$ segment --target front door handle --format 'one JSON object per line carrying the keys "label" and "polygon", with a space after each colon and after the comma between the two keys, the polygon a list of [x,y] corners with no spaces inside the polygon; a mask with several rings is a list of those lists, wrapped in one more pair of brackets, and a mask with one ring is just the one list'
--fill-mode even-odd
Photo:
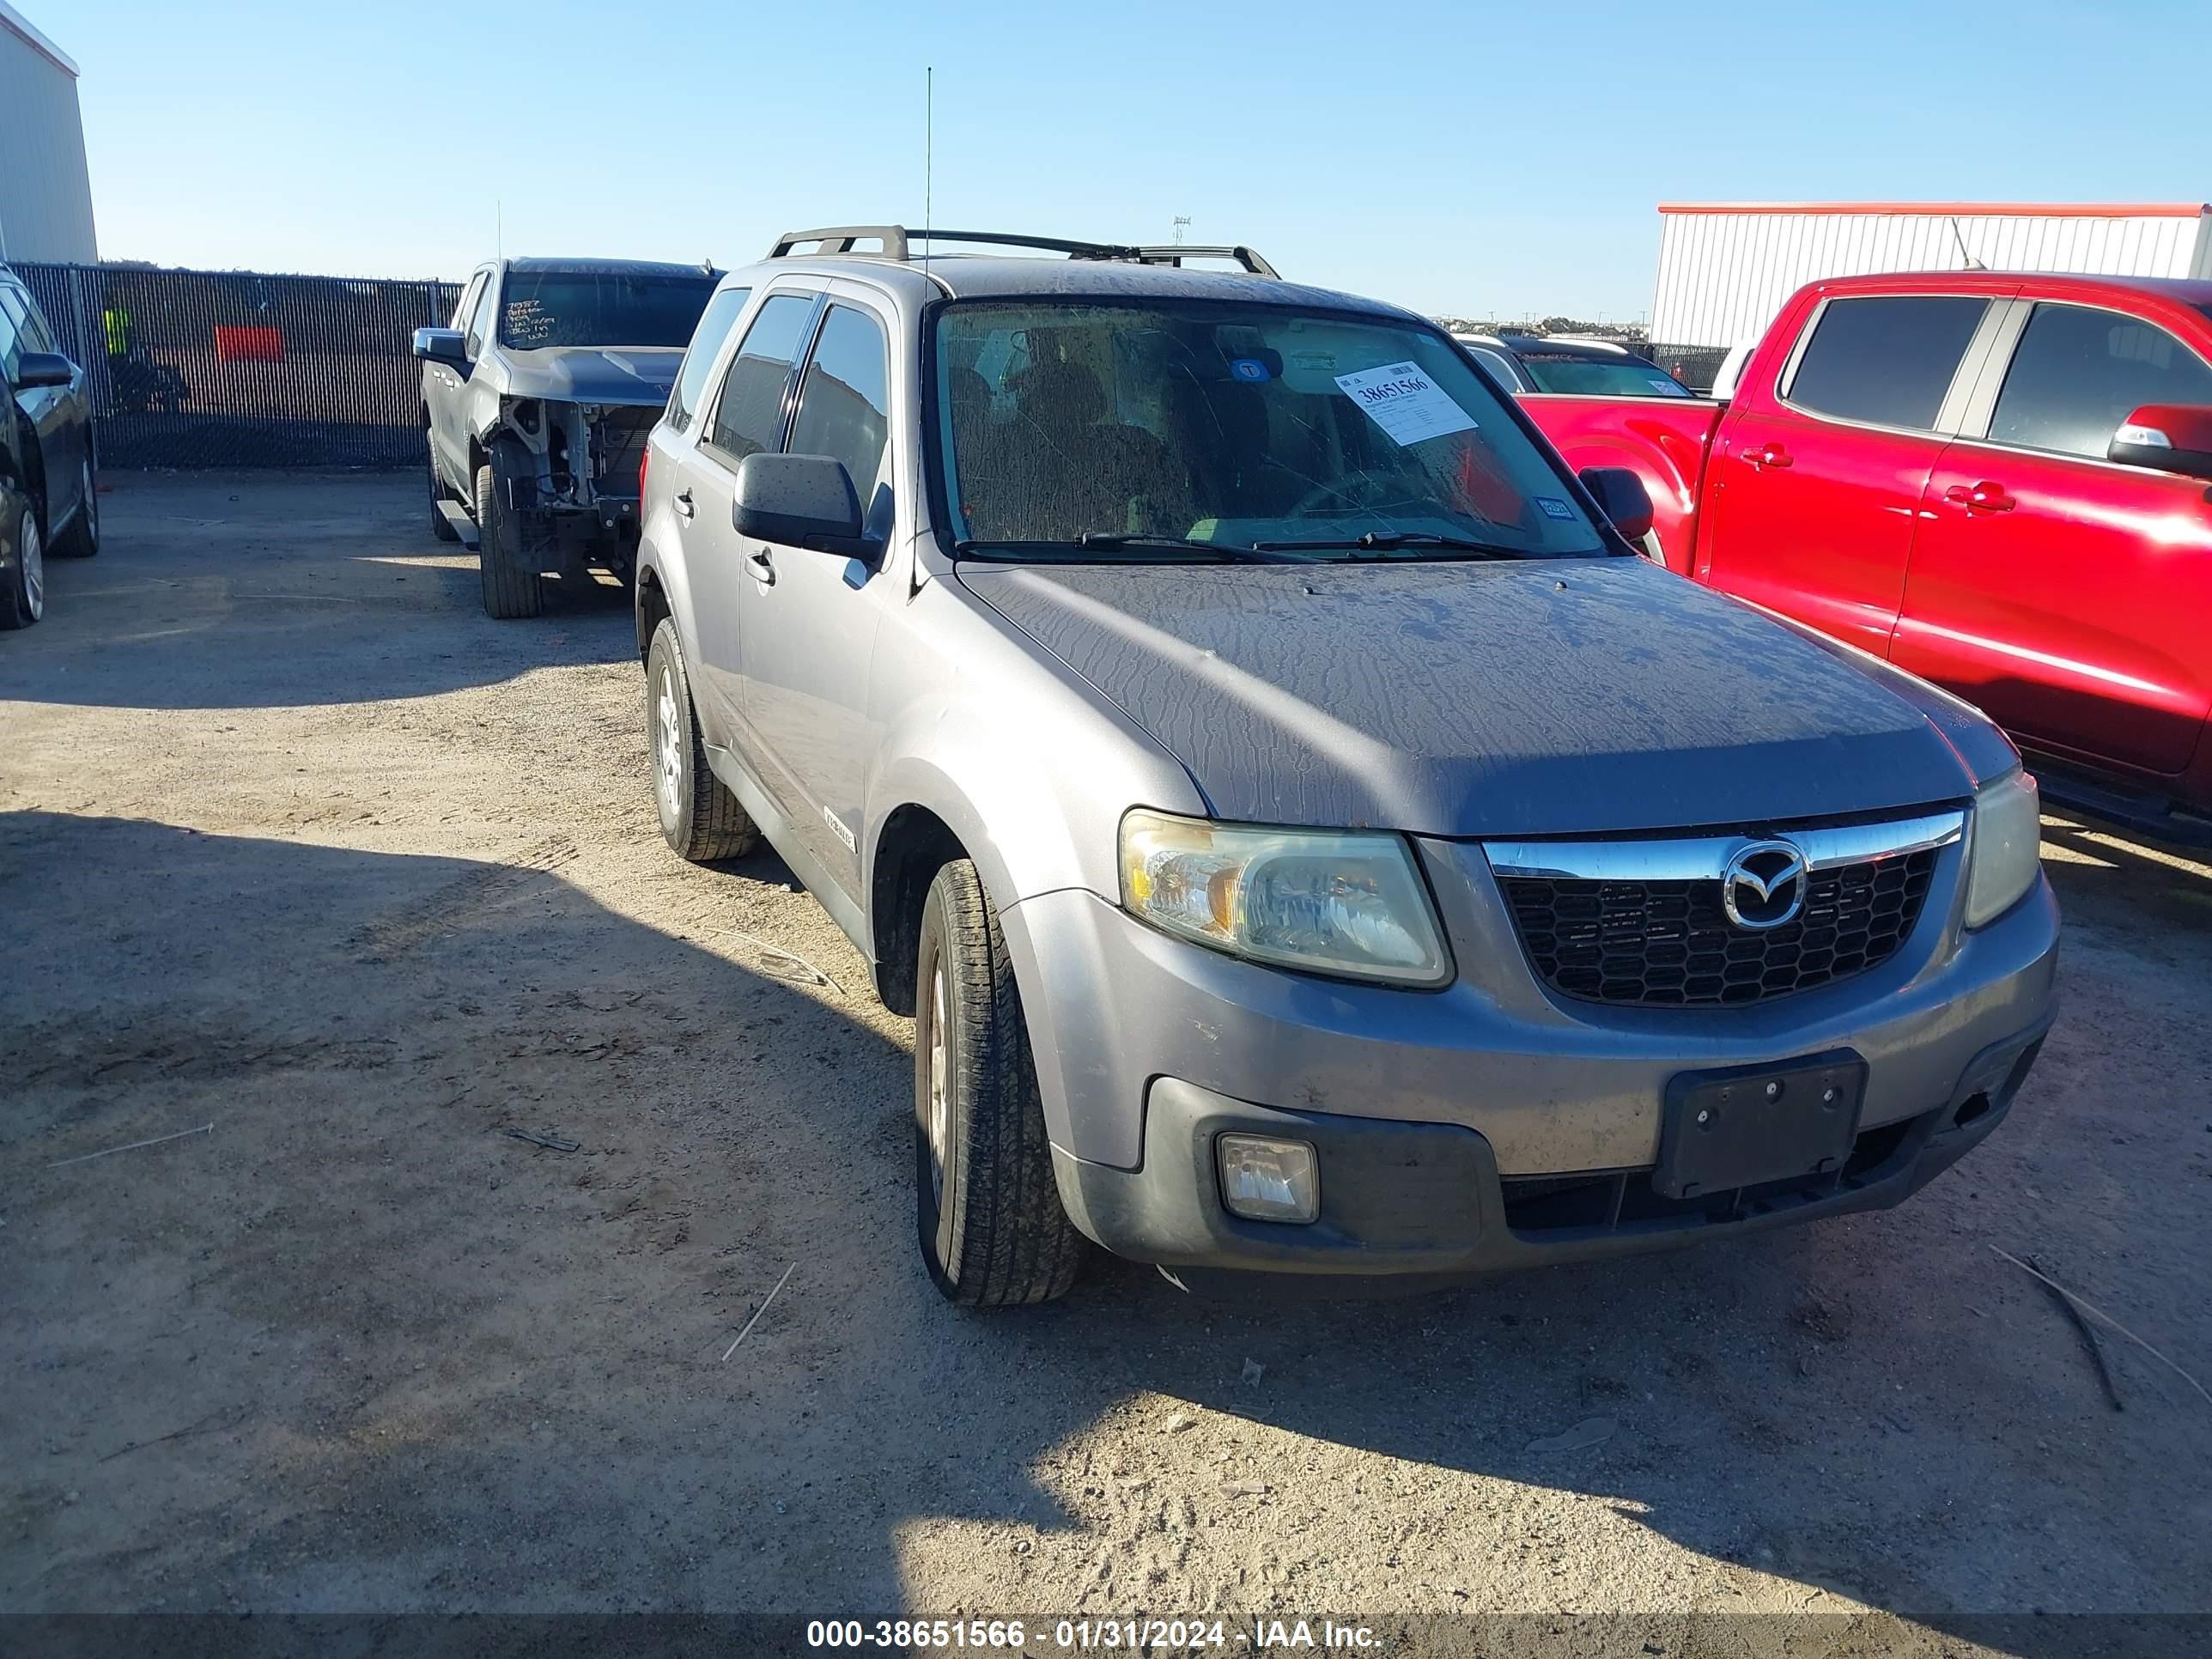
{"label": "front door handle", "polygon": [[752,574],[764,585],[773,585],[776,578],[770,550],[762,547],[749,556],[749,561],[754,568]]}
{"label": "front door handle", "polygon": [[680,518],[689,520],[695,516],[695,507],[691,493],[687,489],[674,496],[672,504],[677,514]]}
{"label": "front door handle", "polygon": [[1758,467],[1787,468],[1793,465],[1793,459],[1781,445],[1771,442],[1755,446],[1743,452],[1743,458],[1747,463]]}
{"label": "front door handle", "polygon": [[1971,510],[2001,512],[2013,510],[2017,502],[1999,483],[1984,481],[1974,485],[1954,484],[1945,491],[1947,500],[1966,507]]}

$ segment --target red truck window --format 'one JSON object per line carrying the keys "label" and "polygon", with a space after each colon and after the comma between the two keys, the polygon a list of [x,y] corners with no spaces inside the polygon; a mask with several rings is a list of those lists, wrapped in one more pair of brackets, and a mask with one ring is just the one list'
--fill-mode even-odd
{"label": "red truck window", "polygon": [[2212,405],[2212,368],[2182,343],[2154,325],[2118,313],[2064,304],[2038,304],[2029,318],[1995,409],[1988,435],[1992,442],[2103,459],[2117,427],[2136,408],[2151,404]]}
{"label": "red truck window", "polygon": [[1932,428],[1961,358],[1986,309],[1987,301],[1976,297],[1898,295],[1833,300],[1823,308],[1784,395],[1797,408],[1848,420],[1919,429]]}

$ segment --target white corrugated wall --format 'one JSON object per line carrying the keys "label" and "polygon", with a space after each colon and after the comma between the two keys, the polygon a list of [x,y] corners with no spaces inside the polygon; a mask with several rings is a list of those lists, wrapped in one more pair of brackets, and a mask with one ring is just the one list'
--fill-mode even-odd
{"label": "white corrugated wall", "polygon": [[1790,294],[1807,283],[1830,276],[1918,270],[1959,270],[1972,259],[1993,270],[2051,270],[2177,277],[2212,275],[2212,224],[2206,210],[2037,212],[1662,209],[1658,274],[1650,337],[1675,346],[1728,347],[1759,336]]}
{"label": "white corrugated wall", "polygon": [[12,7],[0,3],[0,260],[94,264],[98,258],[88,173],[76,75]]}

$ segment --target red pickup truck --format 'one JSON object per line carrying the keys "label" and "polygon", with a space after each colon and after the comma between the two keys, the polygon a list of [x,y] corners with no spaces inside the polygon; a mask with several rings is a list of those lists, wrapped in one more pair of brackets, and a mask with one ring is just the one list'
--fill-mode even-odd
{"label": "red pickup truck", "polygon": [[2212,836],[2212,282],[1972,271],[1839,278],[1808,286],[1789,301],[1746,363],[1730,402],[1524,395],[1522,404],[1575,467],[1627,466],[1642,478],[1654,506],[1652,554],[1672,570],[1791,617],[1948,688],[1990,713],[2035,760],[2046,794],[2160,835],[2203,844]]}

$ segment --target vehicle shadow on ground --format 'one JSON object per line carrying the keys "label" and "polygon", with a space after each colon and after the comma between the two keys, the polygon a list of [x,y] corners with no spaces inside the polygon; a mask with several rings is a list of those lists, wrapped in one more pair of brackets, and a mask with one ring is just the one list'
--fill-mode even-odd
{"label": "vehicle shadow on ground", "polygon": [[92,561],[49,560],[47,616],[38,626],[0,643],[0,700],[142,708],[279,708],[426,696],[507,679],[536,669],[635,659],[637,647],[627,594],[604,582],[574,592],[550,580],[545,615],[494,624],[483,614],[475,555],[432,538],[419,483],[404,476],[266,474],[164,477],[120,473],[102,479],[102,551]]}
{"label": "vehicle shadow on ground", "polygon": [[2212,850],[2160,842],[2092,817],[2063,817],[2046,812],[2043,826],[2046,869],[2064,904],[2086,906],[2100,915],[2108,908],[2132,921],[2158,921],[2169,936],[2178,928],[2182,938],[2212,945]]}
{"label": "vehicle shadow on ground", "polygon": [[[549,869],[207,835],[156,823],[19,811],[0,816],[0,983],[8,986],[0,1154],[11,1264],[0,1309],[1,1599],[21,1609],[948,1611],[932,1585],[979,1560],[1007,1609],[1319,1607],[1334,1581],[1298,1541],[1317,1516],[1348,1517],[1362,1571],[1403,1561],[1406,1605],[1479,1607],[1503,1583],[1533,1596],[1565,1546],[1530,1494],[1575,1492],[1699,1558],[1969,1630],[1958,1608],[2180,1604],[2191,1551],[2140,1517],[2191,1515],[2202,1423],[2132,1372],[2137,1410],[2106,1417],[2063,1322],[1981,1248],[1984,1234],[2026,1250],[2008,1200],[2020,1172],[2003,1138],[1902,1212],[1683,1254],[1552,1271],[1409,1303],[1299,1307],[1191,1300],[1142,1269],[1103,1262],[1067,1302],[1023,1313],[964,1316],[939,1304],[914,1257],[909,1062],[898,1024],[612,912]],[[726,873],[686,872],[689,909],[712,905]],[[52,1164],[208,1123],[207,1133],[53,1168]],[[2073,1223],[2045,1212],[2035,1241],[2064,1256]],[[2118,1486],[2074,1477],[2082,1455],[2125,1473]]]}

